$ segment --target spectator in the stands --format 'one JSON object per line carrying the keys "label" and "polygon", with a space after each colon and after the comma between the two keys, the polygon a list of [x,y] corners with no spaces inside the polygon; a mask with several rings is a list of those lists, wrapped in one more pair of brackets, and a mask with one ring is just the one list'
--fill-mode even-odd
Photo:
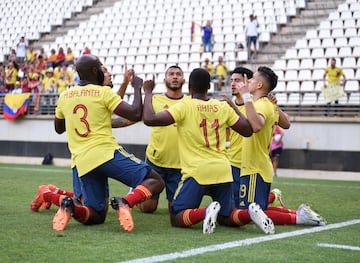
{"label": "spectator in the stands", "polygon": [[26,55],[26,53],[27,45],[25,41],[25,37],[23,36],[22,36],[17,44],[17,48],[16,52],[17,56],[17,62],[20,64],[24,63]]}
{"label": "spectator in the stands", "polygon": [[212,25],[210,20],[209,19],[206,23],[206,25],[204,26],[197,24],[202,30],[203,31],[202,42],[203,51],[206,52],[212,52],[212,46],[214,38],[213,30]]}
{"label": "spectator in the stands", "polygon": [[28,51],[26,55],[26,61],[29,63],[34,65],[36,61],[37,57],[37,54],[32,46],[30,46]]}
{"label": "spectator in the stands", "polygon": [[8,61],[15,62],[17,61],[17,57],[16,50],[14,49],[12,49],[9,55],[8,60]]}
{"label": "spectator in the stands", "polygon": [[20,81],[22,89],[22,93],[31,93],[31,90],[29,86],[29,81],[28,76],[26,73],[23,78],[20,79]]}
{"label": "spectator in the stands", "polygon": [[13,91],[12,89],[12,94],[20,94],[22,93],[22,89],[20,81],[16,81],[15,84]]}
{"label": "spectator in the stands", "polygon": [[85,49],[82,54],[84,55],[89,54],[91,54],[91,50],[87,47],[85,47]]}
{"label": "spectator in the stands", "polygon": [[47,63],[45,59],[44,59],[42,55],[39,55],[35,65],[35,69],[37,73],[42,74],[43,72],[47,67]]}
{"label": "spectator in the stands", "polygon": [[9,62],[8,65],[8,67],[5,73],[5,87],[8,92],[11,92],[14,88],[16,80],[17,82],[18,70],[18,64],[17,66],[16,62]]}
{"label": "spectator in the stands", "polygon": [[75,62],[75,57],[71,48],[69,47],[68,46],[67,51],[65,58],[65,62],[64,65],[69,66],[74,64]]}
{"label": "spectator in the stands", "polygon": [[57,81],[55,77],[54,76],[54,72],[53,68],[48,68],[46,71],[45,77],[43,78],[42,83],[44,91],[49,93],[54,92],[57,88]]}
{"label": "spectator in the stands", "polygon": [[48,60],[48,56],[43,47],[39,49],[41,50],[37,53],[40,53],[37,55],[41,55],[46,62]]}
{"label": "spectator in the stands", "polygon": [[48,61],[48,67],[54,68],[55,66],[56,61],[57,57],[55,49],[51,49],[50,53],[51,53],[49,57],[48,58],[47,63]]}
{"label": "spectator in the stands", "polygon": [[213,75],[213,65],[210,61],[209,58],[206,58],[203,65],[202,64],[202,68],[206,70],[209,74],[212,79]]}
{"label": "spectator in the stands", "polygon": [[220,91],[221,91],[223,86],[225,85],[225,81],[227,76],[227,65],[224,63],[223,58],[224,57],[220,56],[218,58],[218,63],[215,68],[215,77],[217,80],[217,90]]}
{"label": "spectator in the stands", "polygon": [[60,75],[58,80],[57,81],[57,91],[59,94],[66,90],[69,84],[69,78],[67,73],[62,71]]}
{"label": "spectator in the stands", "polygon": [[6,93],[5,90],[5,69],[3,64],[1,62],[0,64],[0,94],[2,93]]}
{"label": "spectator in the stands", "polygon": [[64,52],[64,50],[61,46],[58,51],[58,55],[57,53],[56,58],[55,67],[59,67],[62,66],[65,61],[65,56],[66,56]]}
{"label": "spectator in the stands", "polygon": [[248,53],[248,58],[250,59],[252,54],[252,50],[251,47],[253,47],[253,58],[256,58],[258,50],[257,51],[257,46],[258,30],[257,30],[259,26],[257,20],[257,16],[256,16],[252,14],[249,16],[249,20],[245,26],[246,41]]}

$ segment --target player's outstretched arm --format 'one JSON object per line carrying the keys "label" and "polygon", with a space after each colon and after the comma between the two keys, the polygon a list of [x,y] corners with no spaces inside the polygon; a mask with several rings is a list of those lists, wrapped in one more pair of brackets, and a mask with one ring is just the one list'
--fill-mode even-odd
{"label": "player's outstretched arm", "polygon": [[174,123],[175,122],[171,115],[166,111],[162,111],[157,113],[154,112],[152,104],[152,92],[154,88],[155,84],[154,80],[148,80],[146,81],[145,81],[143,86],[145,95],[144,101],[143,118],[144,123],[149,126],[166,126]]}
{"label": "player's outstretched arm", "polygon": [[133,123],[137,123],[135,121],[131,121],[122,117],[118,117],[113,119],[112,120],[112,128],[121,128],[129,126],[135,124]]}
{"label": "player's outstretched arm", "polygon": [[282,110],[282,109],[278,107],[277,103],[277,99],[275,95],[276,94],[270,93],[268,95],[269,100],[274,104],[277,106],[279,113],[279,120],[278,124],[281,128],[285,129],[289,129],[291,124],[290,122],[290,118],[289,118],[288,114],[283,111]]}
{"label": "player's outstretched arm", "polygon": [[124,78],[123,82],[120,87],[117,93],[121,98],[125,98],[124,97],[127,87],[131,80],[134,75],[134,70],[132,69],[127,69],[127,64],[125,61],[125,66]]}
{"label": "player's outstretched arm", "polygon": [[115,109],[114,113],[118,115],[131,121],[140,121],[142,117],[142,102],[141,89],[143,84],[143,80],[137,76],[135,75],[132,79],[131,83],[134,89],[134,100],[132,104],[131,105],[123,101],[119,104],[119,106]]}

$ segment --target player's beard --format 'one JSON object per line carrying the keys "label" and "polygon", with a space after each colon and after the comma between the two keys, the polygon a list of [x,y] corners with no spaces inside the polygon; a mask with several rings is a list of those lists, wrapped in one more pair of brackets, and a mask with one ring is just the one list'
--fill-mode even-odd
{"label": "player's beard", "polygon": [[166,82],[166,87],[171,90],[174,91],[181,90],[183,85],[184,84],[179,82],[179,86],[173,86],[168,82]]}

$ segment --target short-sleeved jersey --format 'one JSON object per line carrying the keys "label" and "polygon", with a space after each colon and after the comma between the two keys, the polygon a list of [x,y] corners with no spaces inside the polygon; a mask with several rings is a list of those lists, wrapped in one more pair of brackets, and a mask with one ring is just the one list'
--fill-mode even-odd
{"label": "short-sleeved jersey", "polygon": [[230,163],[226,156],[225,149],[226,128],[232,126],[238,121],[239,117],[231,107],[227,103],[212,99],[206,101],[197,99],[187,99],[169,108],[168,111],[177,124],[178,134],[179,152],[181,161],[182,175],[182,179],[184,180],[190,177],[194,178],[199,184],[204,185],[233,182]]}
{"label": "short-sleeved jersey", "polygon": [[[161,167],[181,169],[178,145],[178,136],[177,132],[176,123],[168,126],[160,127],[155,126],[151,128],[150,140],[146,150],[146,156],[149,161],[156,165]],[[178,103],[185,99],[189,99],[191,97],[185,96],[178,99],[172,99],[165,95],[167,94],[160,94],[158,95],[154,95],[152,101],[153,108],[155,113],[162,111],[169,108],[169,107]]]}
{"label": "short-sleeved jersey", "polygon": [[329,84],[333,84],[340,83],[340,80],[341,76],[344,76],[344,73],[342,69],[338,67],[333,68],[329,67],[327,67],[326,69],[325,67],[324,75],[327,75],[328,77],[328,82]]}
{"label": "short-sleeved jersey", "polygon": [[[232,130],[230,130],[230,147],[227,152],[228,159],[230,160],[231,165],[237,167],[237,168],[241,168],[241,161],[242,155],[241,157],[242,147],[242,142],[243,136],[242,136],[238,133]],[[240,104],[242,105],[237,105],[239,111],[245,115],[245,108],[244,104]]]}
{"label": "short-sleeved jersey", "polygon": [[262,115],[265,120],[265,124],[259,132],[255,133],[250,137],[243,138],[242,146],[241,172],[241,176],[253,174],[260,174],[265,182],[271,183],[273,178],[273,169],[271,160],[269,154],[269,150],[271,143],[272,137],[279,119],[279,115],[277,107],[266,97],[263,97],[254,102],[254,107],[257,113]]}
{"label": "short-sleeved jersey", "polygon": [[112,133],[111,117],[112,113],[121,102],[121,97],[114,93],[110,87],[94,85],[88,85],[86,86],[76,86],[61,93],[58,102],[56,110],[56,117],[60,119],[65,119],[66,131],[69,149],[71,153],[72,157],[73,166],[76,166],[80,177],[102,164],[113,158],[115,149],[121,149]]}

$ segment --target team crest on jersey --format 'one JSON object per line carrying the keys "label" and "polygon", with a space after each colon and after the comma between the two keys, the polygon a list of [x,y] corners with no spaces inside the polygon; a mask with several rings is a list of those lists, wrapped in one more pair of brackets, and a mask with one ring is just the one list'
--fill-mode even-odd
{"label": "team crest on jersey", "polygon": [[168,109],[169,107],[170,106],[166,104],[165,106],[164,104],[164,109]]}

